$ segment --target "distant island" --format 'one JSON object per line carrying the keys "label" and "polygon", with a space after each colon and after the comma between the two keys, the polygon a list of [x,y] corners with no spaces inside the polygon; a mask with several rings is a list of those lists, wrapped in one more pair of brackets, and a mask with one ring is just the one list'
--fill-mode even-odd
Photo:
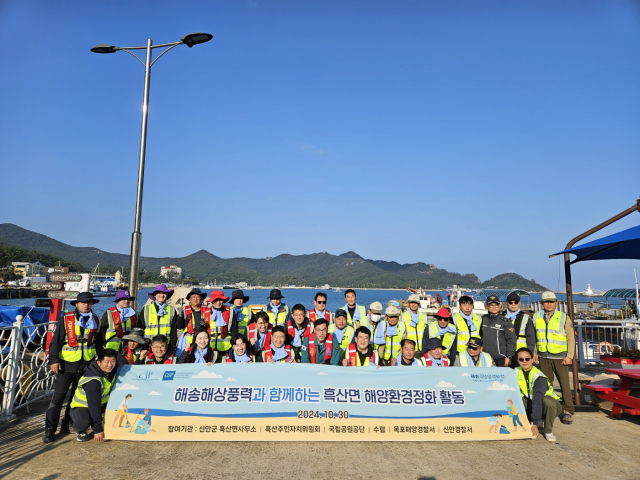
{"label": "distant island", "polygon": [[[160,276],[161,267],[174,265],[180,268],[183,279],[204,283],[215,281],[219,284],[245,282],[250,285],[299,286],[314,286],[327,285],[360,288],[401,288],[444,289],[454,284],[470,289],[493,287],[502,289],[521,288],[531,292],[547,290],[533,279],[528,280],[516,273],[504,273],[482,282],[474,273],[463,274],[451,272],[423,262],[406,264],[389,261],[365,259],[353,251],[335,255],[324,252],[305,255],[293,255],[285,254],[261,259],[243,258],[223,259],[203,249],[185,257],[140,257],[141,281],[159,281],[166,278]],[[100,272],[113,273],[123,267],[126,275],[130,255],[106,252],[96,247],[76,247],[65,244],[42,234],[30,231],[9,223],[0,224],[0,267],[8,266],[14,261],[39,261],[45,265],[54,261],[88,272],[100,263]]]}

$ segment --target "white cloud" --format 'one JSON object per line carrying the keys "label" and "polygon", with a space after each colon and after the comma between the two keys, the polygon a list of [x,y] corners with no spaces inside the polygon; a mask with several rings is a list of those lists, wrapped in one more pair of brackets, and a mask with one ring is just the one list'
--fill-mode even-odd
{"label": "white cloud", "polygon": [[229,382],[236,382],[237,380],[231,377],[228,378],[224,381]]}
{"label": "white cloud", "polygon": [[191,378],[202,379],[224,378],[222,376],[217,374],[214,372],[210,372],[205,370],[201,370],[198,374],[192,376]]}
{"label": "white cloud", "polygon": [[151,392],[147,395],[157,396],[162,395],[158,392],[154,391]]}
{"label": "white cloud", "polygon": [[468,377],[472,376],[468,373],[465,372],[460,375],[462,376],[470,376]]}
{"label": "white cloud", "polygon": [[451,388],[455,388],[456,386],[451,383],[450,383],[443,380],[436,385],[434,386],[437,387],[444,388],[442,387]]}
{"label": "white cloud", "polygon": [[477,393],[477,392],[470,390],[468,390],[464,393],[468,394],[473,393]]}
{"label": "white cloud", "polygon": [[115,389],[118,390],[139,390],[139,387],[136,386],[131,384],[125,383],[120,385]]}
{"label": "white cloud", "polygon": [[319,375],[330,375],[327,373],[323,372],[319,372],[318,376]]}
{"label": "white cloud", "polygon": [[494,381],[491,386],[488,387],[488,390],[501,391],[513,391],[516,390],[512,387],[506,384],[504,384],[498,381]]}

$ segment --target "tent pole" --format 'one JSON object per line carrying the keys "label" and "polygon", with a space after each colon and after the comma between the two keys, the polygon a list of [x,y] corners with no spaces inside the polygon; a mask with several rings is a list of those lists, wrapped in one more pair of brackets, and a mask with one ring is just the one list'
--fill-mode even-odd
{"label": "tent pole", "polygon": [[[567,245],[565,250],[572,248],[577,242],[610,225],[636,211],[640,212],[640,199],[638,199],[635,205],[631,207],[591,229],[572,239]],[[573,327],[575,328],[573,295],[572,288],[571,269],[570,254],[566,253],[564,255],[565,268],[566,290],[568,313]],[[578,362],[577,363],[578,347],[583,347],[576,344],[575,349],[577,354],[572,363],[573,380],[574,388],[574,405],[581,405],[579,391]],[[576,342],[575,335],[573,341]]]}

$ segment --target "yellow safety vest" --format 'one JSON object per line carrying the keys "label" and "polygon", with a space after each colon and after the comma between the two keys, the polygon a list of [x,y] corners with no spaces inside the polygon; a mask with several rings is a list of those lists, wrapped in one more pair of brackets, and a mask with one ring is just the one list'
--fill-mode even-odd
{"label": "yellow safety vest", "polygon": [[534,366],[529,373],[528,382],[525,377],[521,367],[516,367],[518,377],[518,381],[521,393],[521,395],[529,399],[533,400],[533,387],[536,380],[540,377],[545,377],[548,387],[547,391],[545,392],[545,396],[550,396],[559,401],[559,396],[555,394],[553,387],[549,379],[544,373]]}
{"label": "yellow safety vest", "polygon": [[[77,340],[78,346],[74,347],[70,346],[68,342],[68,338],[66,322],[64,322],[65,328],[64,336],[65,340],[59,355],[60,359],[66,362],[78,362],[82,360],[87,361],[92,361],[96,353],[95,345],[92,341],[92,345],[87,345],[89,337],[89,329],[85,329],[84,335],[81,334],[81,330],[79,326],[74,324],[74,329]],[[99,321],[94,314],[94,318],[99,326]]]}
{"label": "yellow safety vest", "polygon": [[251,312],[247,306],[242,306],[241,310],[243,317],[242,321],[238,321],[234,318],[235,314],[234,306],[232,304],[230,307],[230,318],[229,322],[230,326],[235,320],[238,325],[238,333],[247,336],[247,326],[251,317]]}
{"label": "yellow safety vest", "polygon": [[[353,339],[355,330],[350,324],[347,324],[346,329],[345,327],[344,335],[341,342],[340,341],[339,348],[344,352],[348,348]],[[332,335],[337,328],[334,324],[330,324],[328,331],[328,336]]]}
{"label": "yellow safety vest", "polygon": [[459,355],[460,362],[460,366],[465,367],[490,367],[494,364],[492,357],[487,353],[481,351],[477,364],[474,364],[467,352],[463,352],[465,353]]}
{"label": "yellow safety vest", "polygon": [[83,377],[79,381],[76,391],[70,406],[72,408],[83,407],[88,408],[86,393],[83,387],[89,382],[93,380],[99,381],[101,384],[101,405],[107,404],[112,386],[115,381],[115,375],[113,381],[109,382],[105,377]]}
{"label": "yellow safety vest", "polygon": [[360,317],[360,321],[356,322],[355,325],[348,308],[348,304],[345,304],[342,308],[347,314],[347,321],[348,325],[353,325],[356,329],[361,326],[364,326],[370,329],[369,322],[365,307],[360,305],[356,304],[356,309],[358,312]]}
{"label": "yellow safety vest", "polygon": [[418,324],[415,328],[411,324],[411,315],[408,311],[404,311],[403,314],[402,319],[405,325],[405,331],[407,334],[406,338],[413,340],[416,344],[415,352],[422,352],[422,341],[424,333],[425,327],[425,320],[423,311],[418,311]]}
{"label": "yellow safety vest", "polygon": [[[471,333],[465,319],[461,316],[459,312],[456,312],[454,319],[454,323],[458,331],[457,338],[457,349],[458,353],[466,351],[468,341],[471,337]],[[473,336],[480,337],[481,333],[481,327],[482,319],[476,314],[472,312],[472,321],[477,329]]]}
{"label": "yellow safety vest", "polygon": [[261,310],[268,314],[269,318],[269,323],[274,326],[280,325],[285,326],[287,318],[289,314],[289,306],[281,304],[279,307],[284,305],[283,311],[278,311],[277,318],[274,318],[275,316],[273,312],[269,307],[269,305],[264,306]]}
{"label": "yellow safety vest", "polygon": [[[107,311],[108,327],[105,334],[105,348],[113,349],[117,351],[121,351],[121,339],[116,336],[116,330],[112,312],[110,308]],[[122,330],[125,335],[129,334],[131,330],[131,317],[127,317],[125,321],[121,321]]]}
{"label": "yellow safety vest", "polygon": [[[522,318],[522,322],[521,323],[519,332],[516,332],[517,336],[517,342],[516,351],[521,348],[527,348],[526,337],[526,328],[530,319],[529,314],[524,314]],[[515,325],[516,320],[515,318],[511,322]]]}
{"label": "yellow safety vest", "polygon": [[175,312],[175,307],[166,304],[164,315],[159,318],[153,303],[144,307],[144,315],[146,326],[144,336],[149,340],[157,335],[165,335],[169,340],[171,332],[171,320]]}
{"label": "yellow safety vest", "polygon": [[[386,334],[387,327],[387,323],[386,319],[381,321],[377,328],[382,328],[384,333],[385,341],[385,345],[383,357],[384,361],[389,361],[392,357],[397,357],[401,350],[401,342],[404,337],[405,339],[404,322],[398,321],[397,328],[397,334],[391,337]],[[375,334],[374,338],[378,336]]]}
{"label": "yellow safety vest", "polygon": [[536,347],[539,353],[544,353],[559,354],[568,351],[568,340],[566,334],[565,327],[566,317],[565,313],[558,311],[555,312],[547,324],[544,318],[544,312],[540,311],[534,315],[534,323],[536,331]]}
{"label": "yellow safety vest", "polygon": [[[438,336],[438,328],[437,321],[431,322],[428,327],[429,329],[429,338],[440,338],[443,346],[443,354],[447,356],[452,345],[455,339],[456,334],[448,332],[441,336]],[[455,329],[455,324],[452,324],[454,327]]]}

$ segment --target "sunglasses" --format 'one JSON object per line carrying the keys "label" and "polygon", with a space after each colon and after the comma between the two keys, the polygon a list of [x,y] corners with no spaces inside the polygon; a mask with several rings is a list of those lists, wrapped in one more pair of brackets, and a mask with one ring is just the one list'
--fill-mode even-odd
{"label": "sunglasses", "polygon": [[515,305],[519,303],[518,301],[512,301],[514,300],[507,302],[512,305]]}
{"label": "sunglasses", "polygon": [[321,304],[325,304],[328,302],[324,301],[317,300],[316,303]]}
{"label": "sunglasses", "polygon": [[468,348],[468,349],[473,350],[477,350],[481,347],[477,346],[473,346],[469,345]]}
{"label": "sunglasses", "polygon": [[518,358],[518,361],[521,362],[528,362],[532,360],[531,357],[527,357],[529,358]]}

